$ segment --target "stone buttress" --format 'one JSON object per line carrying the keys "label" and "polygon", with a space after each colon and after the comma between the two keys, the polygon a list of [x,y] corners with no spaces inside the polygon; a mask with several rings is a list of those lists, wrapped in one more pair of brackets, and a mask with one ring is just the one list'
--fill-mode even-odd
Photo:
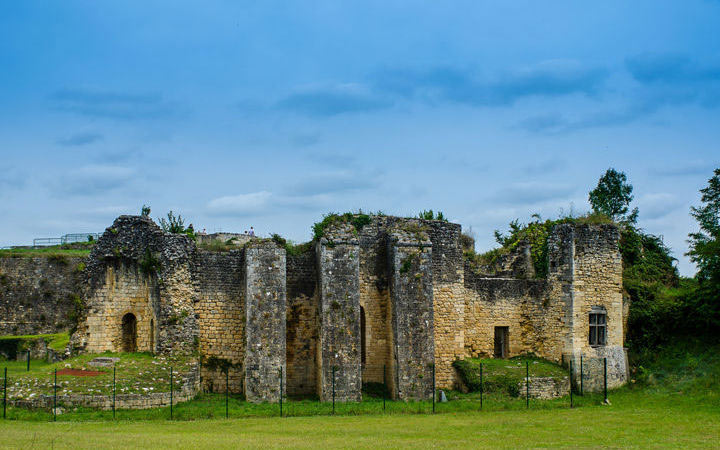
{"label": "stone buttress", "polygon": [[338,401],[361,401],[362,376],[361,371],[360,336],[359,272],[359,243],[349,225],[345,224],[327,232],[316,245],[320,294],[319,352],[317,352],[318,392],[321,401],[330,401],[333,397]]}
{"label": "stone buttress", "polygon": [[412,399],[427,399],[433,397],[434,346],[433,284],[432,275],[432,244],[419,223],[403,223],[393,229],[388,238],[388,250],[391,273],[390,292],[392,316],[392,358],[391,362],[392,374],[390,387],[392,397],[403,400]]}

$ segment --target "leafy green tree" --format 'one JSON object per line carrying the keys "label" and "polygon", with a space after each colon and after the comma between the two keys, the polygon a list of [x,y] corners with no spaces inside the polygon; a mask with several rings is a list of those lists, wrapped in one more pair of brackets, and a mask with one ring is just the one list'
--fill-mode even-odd
{"label": "leafy green tree", "polygon": [[149,217],[151,210],[150,206],[144,204],[141,209],[141,215],[144,217]]}
{"label": "leafy green tree", "polygon": [[699,190],[702,194],[701,200],[703,205],[699,207],[691,207],[691,214],[697,221],[700,228],[698,232],[689,234],[690,251],[688,255],[698,268],[697,276],[700,281],[711,282],[720,287],[720,169],[715,169],[713,177],[709,179],[707,188]]}
{"label": "leafy green tree", "polygon": [[633,224],[637,221],[638,209],[634,208],[631,212],[629,206],[633,198],[632,194],[633,186],[627,182],[627,178],[624,172],[618,172],[613,168],[609,168],[599,180],[597,187],[589,193],[589,200],[594,211],[598,213],[604,214],[617,222],[622,222]]}
{"label": "leafy green tree", "polygon": [[699,288],[694,299],[694,307],[696,314],[704,319],[705,325],[711,327],[720,327],[720,169],[715,169],[713,177],[708,180],[708,186],[700,191],[702,195],[701,199],[702,205],[698,207],[691,207],[691,215],[697,220],[700,230],[689,234],[690,249],[687,254],[698,267],[697,277]]}

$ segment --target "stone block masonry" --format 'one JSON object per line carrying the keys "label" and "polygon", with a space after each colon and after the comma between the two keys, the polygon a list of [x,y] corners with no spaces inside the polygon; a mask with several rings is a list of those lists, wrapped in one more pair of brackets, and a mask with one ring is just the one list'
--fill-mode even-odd
{"label": "stone block masonry", "polygon": [[431,399],[433,395],[434,347],[433,286],[432,273],[432,244],[423,231],[408,232],[400,228],[393,231],[389,240],[389,251],[392,276],[390,292],[391,296],[393,339],[392,379],[394,386],[392,396],[401,400],[416,399]]}
{"label": "stone block masonry", "polygon": [[245,393],[247,400],[252,402],[271,401],[278,401],[280,397],[280,383],[285,386],[286,372],[286,258],[285,249],[279,248],[271,241],[251,243],[245,248],[245,306],[246,314],[245,337]]}
{"label": "stone block masonry", "polygon": [[[229,390],[233,393],[242,393],[244,382],[245,308],[244,295],[245,291],[244,280],[244,257],[242,249],[222,253],[199,250],[195,259],[194,282],[197,290],[195,308],[198,323],[199,351],[203,361],[202,369],[203,389],[212,392],[225,392],[225,383],[229,381]],[[229,373],[226,379],[225,369]]]}
{"label": "stone block masonry", "polygon": [[322,401],[330,401],[334,397],[336,401],[361,401],[362,378],[361,374],[359,280],[359,244],[351,229],[341,228],[321,239],[317,246],[320,293],[320,322],[318,364],[318,395]]}
{"label": "stone block masonry", "polygon": [[58,256],[60,257],[36,257],[0,258],[0,335],[21,335],[55,333],[67,330],[75,325],[78,304],[81,300],[83,272],[87,262],[86,258]]}
{"label": "stone block masonry", "polygon": [[[70,344],[74,352],[131,351],[199,353],[203,389],[224,392],[226,369],[231,393],[245,392],[250,401],[278,401],[281,369],[287,394],[332,399],[334,374],[336,401],[360,401],[363,384],[387,382],[395,399],[429,398],[432,387],[432,369],[434,364],[437,388],[447,389],[459,386],[452,362],[466,357],[515,356],[529,351],[556,362],[583,359],[589,371],[597,371],[602,358],[608,358],[608,385],[613,388],[626,382],[627,364],[623,348],[622,264],[618,249],[618,230],[613,226],[566,224],[555,226],[548,239],[548,277],[534,279],[526,247],[503,260],[501,272],[485,273],[466,263],[462,253],[460,225],[442,221],[383,216],[343,215],[324,222],[323,236],[288,253],[272,240],[253,238],[229,251],[203,250],[187,235],[165,233],[147,217],[121,216],[107,229],[85,261],[86,270],[74,270],[80,262],[37,258],[0,260],[0,323],[5,330],[53,331],[66,311],[68,295],[78,292],[79,320]],[[589,314],[604,313],[607,320],[606,343],[589,343]],[[43,313],[50,328],[41,327]]]}

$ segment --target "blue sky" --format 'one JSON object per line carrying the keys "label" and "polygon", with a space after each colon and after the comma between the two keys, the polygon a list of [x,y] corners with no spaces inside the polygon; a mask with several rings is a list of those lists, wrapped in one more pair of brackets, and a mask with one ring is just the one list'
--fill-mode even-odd
{"label": "blue sky", "polygon": [[299,241],[310,239],[310,225],[328,211],[375,210],[411,216],[423,209],[438,209],[476,234],[478,251],[493,247],[492,231],[517,218],[527,221],[534,212],[550,218],[571,210],[579,213],[588,210],[587,193],[609,166],[626,172],[635,189],[635,204],[640,210],[640,227],[665,237],[686,276],[695,271],[685,256],[687,233],[696,228],[688,213],[720,158],[720,1],[488,2],[446,2],[420,1],[192,2],[4,1],[0,8],[0,245],[25,244],[34,238],[103,230],[118,214],[135,213],[147,202],[156,218],[172,209],[207,231],[243,231],[252,225],[262,234],[277,232]]}

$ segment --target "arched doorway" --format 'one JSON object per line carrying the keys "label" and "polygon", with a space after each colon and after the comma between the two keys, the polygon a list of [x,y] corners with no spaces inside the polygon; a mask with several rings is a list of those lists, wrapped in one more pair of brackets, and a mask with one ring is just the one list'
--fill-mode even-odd
{"label": "arched doorway", "polygon": [[128,313],[122,317],[122,352],[137,352],[137,320],[134,314]]}

